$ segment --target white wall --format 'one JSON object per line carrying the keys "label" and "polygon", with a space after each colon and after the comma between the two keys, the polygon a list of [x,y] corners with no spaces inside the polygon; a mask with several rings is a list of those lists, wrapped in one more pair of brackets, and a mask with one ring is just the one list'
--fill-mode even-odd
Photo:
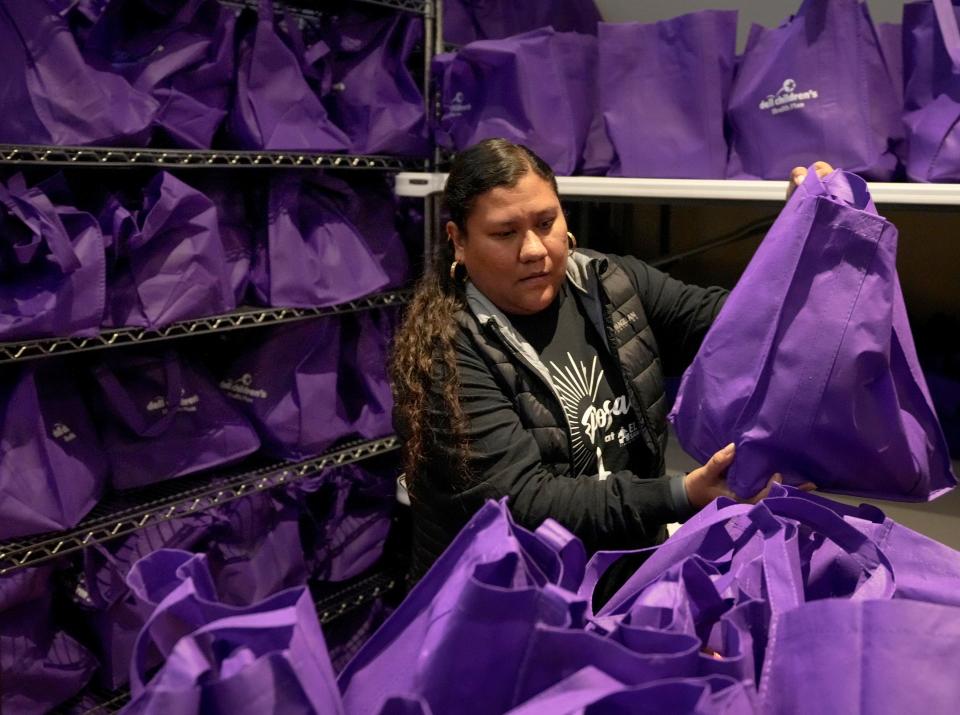
{"label": "white wall", "polygon": [[[752,22],[768,26],[777,26],[800,7],[801,0],[595,0],[605,20],[609,22],[620,22],[631,21],[652,22],[703,9],[735,9],[739,11],[739,38],[741,49],[746,37],[747,30]],[[900,22],[904,0],[867,0],[871,15],[876,22]]]}

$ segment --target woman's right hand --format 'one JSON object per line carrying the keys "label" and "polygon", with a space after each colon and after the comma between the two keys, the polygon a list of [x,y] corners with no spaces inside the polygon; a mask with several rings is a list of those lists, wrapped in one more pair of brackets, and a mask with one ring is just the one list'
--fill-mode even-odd
{"label": "woman's right hand", "polygon": [[[733,461],[735,454],[735,446],[732,442],[721,450],[715,453],[705,465],[688,473],[684,479],[684,484],[690,504],[699,510],[721,495],[739,502],[754,504],[767,496],[773,484],[781,483],[782,479],[779,473],[773,475],[764,488],[748,499],[741,499],[730,490],[726,481],[726,474]],[[799,487],[808,491],[815,486],[809,483]]]}

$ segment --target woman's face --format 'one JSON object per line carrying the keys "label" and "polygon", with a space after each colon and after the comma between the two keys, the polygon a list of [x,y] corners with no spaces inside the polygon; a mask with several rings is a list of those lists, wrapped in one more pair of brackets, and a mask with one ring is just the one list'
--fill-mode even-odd
{"label": "woman's face", "polygon": [[447,225],[447,233],[454,243],[456,259],[464,264],[470,279],[481,292],[503,311],[515,314],[535,314],[550,305],[565,278],[568,249],[567,227],[558,198],[549,182],[529,170],[513,187],[497,187],[477,196],[466,223],[466,236],[450,221]]}

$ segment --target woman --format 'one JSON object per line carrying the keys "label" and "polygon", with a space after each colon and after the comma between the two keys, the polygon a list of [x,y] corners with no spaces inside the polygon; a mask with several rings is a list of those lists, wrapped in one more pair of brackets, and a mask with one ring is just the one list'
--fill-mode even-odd
{"label": "woman", "polygon": [[[423,574],[485,500],[506,497],[514,520],[532,530],[549,516],[569,528],[590,550],[644,547],[661,541],[665,524],[685,519],[720,495],[732,497],[724,476],[735,455],[732,443],[712,457],[706,465],[678,478],[664,479],[664,455],[667,433],[663,373],[680,374],[691,360],[728,294],[724,289],[688,286],[635,259],[579,249],[565,222],[552,169],[530,150],[501,139],[488,139],[456,155],[443,195],[450,217],[433,272],[422,278],[396,337],[392,370],[397,430],[404,442],[406,479],[413,512],[413,579]],[[806,173],[795,169],[794,184]],[[816,170],[830,173],[825,163]]]}

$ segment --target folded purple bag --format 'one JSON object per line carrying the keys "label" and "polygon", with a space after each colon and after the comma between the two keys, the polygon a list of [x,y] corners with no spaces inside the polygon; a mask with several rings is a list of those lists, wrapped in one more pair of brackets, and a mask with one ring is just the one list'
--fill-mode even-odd
{"label": "folded purple bag", "polygon": [[340,392],[343,397],[349,419],[356,434],[366,439],[375,439],[393,434],[392,412],[393,402],[388,368],[391,346],[400,315],[397,308],[384,308],[345,315],[342,319],[342,345],[340,355]]}
{"label": "folded purple bag", "polygon": [[775,471],[794,483],[809,480],[826,490],[883,498],[919,501],[932,499],[956,486],[947,449],[916,355],[895,265],[897,232],[892,223],[877,215],[864,180],[839,170],[823,181],[812,170],[785,207],[740,279],[683,378],[670,418],[685,450],[703,462],[729,442],[737,443],[737,456],[727,478],[732,490],[744,497],[757,493]]}
{"label": "folded purple bag", "polygon": [[300,504],[300,530],[312,577],[327,582],[345,581],[361,574],[380,560],[391,524],[391,518],[395,505],[396,467],[366,463],[345,465],[329,469],[316,476],[298,482],[288,488],[288,498]]}
{"label": "folded purple bag", "polygon": [[85,33],[84,56],[96,68],[122,75],[136,89],[152,96],[160,104],[153,123],[163,131],[152,143],[190,148],[209,148],[226,115],[235,73],[234,62],[234,30],[236,18],[231,11],[214,0],[180,0],[158,3],[151,0],[125,0],[109,3],[91,28]]}
{"label": "folded purple bag", "polygon": [[0,383],[0,540],[74,527],[93,507],[99,498],[107,477],[107,464],[86,406],[77,394],[75,385],[70,375],[61,370],[44,366],[7,372]]}
{"label": "folded purple bag", "polygon": [[528,146],[549,163],[558,174],[569,175],[579,171],[587,164],[595,174],[605,168],[597,165],[606,139],[597,120],[594,82],[588,81],[597,62],[597,41],[591,36],[557,33],[550,26],[504,39],[475,42],[460,49],[457,53],[440,55],[434,61],[433,72],[441,89],[441,114],[435,129],[437,143],[449,149],[461,150],[483,139],[501,137]]}
{"label": "folded purple bag", "polygon": [[912,181],[960,182],[960,106],[956,95],[960,87],[960,30],[958,26],[958,9],[952,0],[937,0],[933,2],[913,2],[905,5],[903,18],[904,52],[904,120],[907,126],[907,174]]}
{"label": "folded purple bag", "polygon": [[0,341],[42,337],[90,336],[97,334],[104,310],[106,269],[103,237],[92,216],[69,205],[56,205],[40,187],[27,188],[23,175],[15,174],[4,184],[0,181]]}
{"label": "folded purple bag", "polygon": [[4,80],[0,85],[0,113],[5,119],[0,125],[0,141],[11,143],[69,145],[108,144],[142,145],[149,135],[149,127],[158,108],[157,102],[146,94],[133,88],[123,77],[96,70],[86,64],[65,22],[43,2],[4,2],[0,7],[0,60],[4,69]]}
{"label": "folded purple bag", "polygon": [[[340,318],[330,317],[309,320],[276,328],[260,338],[256,344],[242,355],[221,375],[220,390],[235,406],[246,414],[259,433],[266,453],[278,458],[300,460],[319,454],[353,431],[344,401],[347,397],[339,390]],[[283,370],[276,370],[278,365],[285,365]]]}
{"label": "folded purple bag", "polygon": [[239,42],[237,65],[237,84],[233,103],[227,122],[228,135],[237,147],[245,149],[282,149],[333,152],[346,150],[351,142],[346,134],[331,122],[321,102],[305,79],[303,71],[304,58],[298,56],[280,37],[275,26],[272,0],[259,0],[256,23],[247,15],[241,16],[237,31]]}
{"label": "folded purple bag", "polygon": [[613,176],[682,178],[724,178],[727,161],[727,143],[724,134],[724,115],[732,84],[737,22],[737,11],[706,10],[655,23],[600,23],[598,36],[599,61],[596,75],[600,105],[606,129],[616,154],[609,174]]}
{"label": "folded purple bag", "polygon": [[424,100],[421,88],[420,72],[414,75],[409,66],[412,54],[423,39],[423,20],[409,13],[375,10],[360,7],[331,17],[323,33],[323,39],[308,50],[308,62],[319,56],[330,74],[331,90],[323,99],[332,120],[350,136],[350,152],[360,154],[385,154],[426,157],[431,149],[427,129]]}
{"label": "folded purple bag", "polygon": [[270,493],[254,493],[226,504],[212,513],[213,523],[204,548],[221,602],[236,605],[250,605],[270,596],[285,588],[303,585],[307,582],[307,569],[300,537],[299,512],[296,505],[276,498]]}
{"label": "folded purple bag", "polygon": [[[309,590],[305,588],[286,589],[271,598],[245,607],[234,607],[219,603],[204,556],[171,550],[160,550],[139,561],[130,574],[129,584],[142,600],[157,605],[138,639],[131,668],[132,701],[122,713],[184,713],[238,715],[270,712],[282,715],[309,712],[343,714],[339,694]],[[147,683],[144,657],[154,645],[165,657],[164,667]]]}
{"label": "folded purple bag", "polygon": [[573,32],[592,35],[597,34],[597,24],[602,18],[594,0],[526,0],[521,3],[504,0],[443,0],[443,41],[462,45],[476,40],[504,38],[549,25],[562,32]]}
{"label": "folded purple bag", "polygon": [[55,624],[52,609],[52,569],[48,567],[21,569],[0,579],[0,671],[2,678],[0,689],[0,712],[27,715],[43,715],[81,691],[98,665],[91,654]]}
{"label": "folded purple bag", "polygon": [[267,237],[257,247],[251,270],[251,282],[254,295],[261,304],[281,307],[306,307],[325,306],[349,301],[380,290],[388,284],[389,280],[360,234],[342,208],[346,185],[341,181],[290,173],[273,178],[270,185]]}
{"label": "folded purple bag", "polygon": [[223,245],[219,233],[216,208],[206,196],[166,172],[160,172],[144,189],[141,207],[130,212],[115,198],[110,198],[101,212],[100,220],[108,246],[109,265],[107,311],[103,325],[110,327],[134,326],[143,327],[159,327],[181,320],[229,312],[236,307]]}
{"label": "folded purple bag", "polygon": [[[84,631],[90,633],[90,641],[86,643],[96,655],[100,663],[95,678],[100,685],[109,690],[115,690],[128,683],[130,663],[136,638],[152,610],[152,606],[138,598],[127,585],[126,578],[134,562],[160,548],[170,548],[196,550],[203,546],[203,540],[212,522],[207,514],[196,514],[187,517],[157,522],[124,538],[91,546],[84,550],[80,578],[72,596],[84,624]],[[159,652],[148,658],[148,667],[157,667],[162,661]]]}
{"label": "folded purple bag", "polygon": [[754,24],[734,82],[727,114],[731,127],[731,149],[742,165],[742,176],[735,160],[731,162],[730,177],[783,180],[795,165],[808,165],[819,159],[872,179],[889,180],[897,164],[890,145],[904,134],[892,78],[865,3],[855,0],[803,0],[798,11],[779,27],[770,30]]}
{"label": "folded purple bag", "polygon": [[260,442],[252,426],[233,404],[219,393],[210,377],[169,349],[159,356],[138,355],[113,357],[96,368],[93,375],[99,385],[102,404],[101,433],[111,466],[111,484],[118,489],[134,488],[234,462],[257,450]]}

